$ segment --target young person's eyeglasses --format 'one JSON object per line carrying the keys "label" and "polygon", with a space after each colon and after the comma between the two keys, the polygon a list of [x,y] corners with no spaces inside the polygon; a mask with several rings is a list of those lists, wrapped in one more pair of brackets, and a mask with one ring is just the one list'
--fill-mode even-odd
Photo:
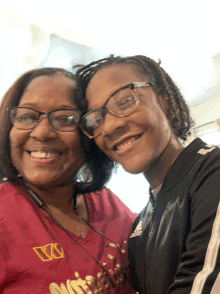
{"label": "young person's eyeglasses", "polygon": [[71,110],[65,109],[55,110],[47,113],[43,113],[30,108],[24,107],[15,107],[10,110],[10,118],[12,123],[15,128],[22,130],[30,130],[35,128],[39,122],[40,120],[41,115],[47,115],[49,122],[53,128],[57,130],[58,131],[65,132],[69,132],[73,131],[77,128],[81,113],[80,111],[76,110]]}
{"label": "young person's eyeglasses", "polygon": [[139,102],[138,98],[135,93],[135,89],[142,87],[151,87],[153,83],[147,82],[135,82],[127,85],[114,92],[102,107],[93,111],[86,113],[81,119],[79,124],[84,133],[91,139],[97,136],[101,133],[103,126],[105,116],[106,112],[110,112],[114,116],[121,118],[125,117],[132,113],[136,108]]}

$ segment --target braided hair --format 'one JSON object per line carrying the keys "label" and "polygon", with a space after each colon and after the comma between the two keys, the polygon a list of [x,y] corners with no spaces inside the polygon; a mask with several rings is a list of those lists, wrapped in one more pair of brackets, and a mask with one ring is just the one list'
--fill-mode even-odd
{"label": "braided hair", "polygon": [[190,129],[193,125],[193,121],[190,116],[189,109],[180,91],[171,78],[160,65],[160,62],[157,63],[153,60],[145,56],[141,55],[132,56],[128,57],[115,57],[111,54],[110,57],[98,60],[89,64],[85,66],[81,66],[77,71],[76,74],[78,86],[78,94],[77,96],[78,102],[83,113],[86,113],[87,109],[86,92],[87,87],[93,76],[102,68],[107,67],[112,65],[123,64],[130,64],[136,67],[138,71],[149,79],[149,81],[153,84],[152,88],[158,95],[159,99],[164,99],[167,106],[167,117],[169,120],[172,128],[177,138],[181,140],[186,141],[187,137],[191,134]]}

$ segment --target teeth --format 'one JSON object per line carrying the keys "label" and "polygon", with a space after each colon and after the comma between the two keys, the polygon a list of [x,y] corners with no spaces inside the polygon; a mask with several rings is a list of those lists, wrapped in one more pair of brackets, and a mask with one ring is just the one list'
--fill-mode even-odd
{"label": "teeth", "polygon": [[117,146],[116,147],[117,150],[123,150],[128,148],[135,140],[135,138],[133,137],[127,140],[123,143]]}
{"label": "teeth", "polygon": [[59,154],[50,153],[40,152],[32,152],[30,153],[32,157],[39,158],[50,158],[58,156]]}

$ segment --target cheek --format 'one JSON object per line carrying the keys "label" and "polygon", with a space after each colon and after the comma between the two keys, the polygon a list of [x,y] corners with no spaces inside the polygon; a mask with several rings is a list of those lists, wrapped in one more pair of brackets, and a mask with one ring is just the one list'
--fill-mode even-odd
{"label": "cheek", "polygon": [[19,161],[20,156],[18,155],[20,155],[18,149],[19,151],[18,145],[19,147],[19,140],[18,135],[17,137],[15,133],[12,129],[9,136],[10,142],[10,155],[12,163],[16,169],[18,169]]}
{"label": "cheek", "polygon": [[172,132],[172,127],[168,118],[167,118],[165,113],[161,110],[162,111],[158,111],[156,119],[157,120],[158,130],[159,128],[161,132],[165,134],[163,135],[168,135],[168,134],[170,135],[173,131]]}
{"label": "cheek", "polygon": [[11,147],[23,145],[21,144],[26,140],[27,134],[25,134],[25,133],[18,130],[13,127],[10,132],[9,134],[10,146]]}
{"label": "cheek", "polygon": [[80,136],[79,135],[77,136],[72,137],[74,138],[70,138],[66,140],[66,145],[69,146],[69,150],[70,158],[74,159],[72,160],[77,159],[80,165],[81,162],[83,164],[85,160],[84,148],[83,148]]}
{"label": "cheek", "polygon": [[156,130],[161,131],[166,131],[171,128],[170,123],[163,110],[159,104],[155,102],[150,105],[147,106],[143,105],[143,107],[139,109],[139,112],[141,112],[136,114],[139,116],[140,123],[143,125],[148,126],[148,125],[152,127]]}
{"label": "cheek", "polygon": [[98,137],[94,138],[95,143],[104,153],[105,148],[105,144],[102,136],[101,133]]}
{"label": "cheek", "polygon": [[21,138],[14,129],[12,129],[9,135],[10,146],[11,156],[21,144]]}
{"label": "cheek", "polygon": [[105,155],[113,161],[114,161],[114,158],[112,156],[112,150],[107,147],[109,146],[107,146],[103,137],[103,136],[100,135],[94,139],[95,143]]}
{"label": "cheek", "polygon": [[14,128],[12,128],[9,134],[10,150],[11,157],[12,163],[19,161],[21,156],[22,156],[22,151],[23,151],[22,147],[28,139],[29,137],[29,133],[22,131],[20,131]]}

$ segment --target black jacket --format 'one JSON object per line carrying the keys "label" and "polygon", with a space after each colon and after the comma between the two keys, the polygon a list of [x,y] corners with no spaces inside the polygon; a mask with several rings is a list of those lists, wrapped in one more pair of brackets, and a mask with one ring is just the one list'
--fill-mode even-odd
{"label": "black jacket", "polygon": [[[129,255],[133,280],[133,286],[142,294],[163,294],[167,293],[178,294],[189,294],[220,293],[220,287],[218,292],[214,292],[218,282],[217,277],[220,270],[220,254],[218,251],[220,243],[220,208],[217,214],[220,197],[220,151],[218,147],[206,145],[201,139],[195,139],[190,145],[186,147],[178,157],[170,169],[155,200],[153,195],[150,190],[150,199],[148,204],[138,216],[135,222],[134,231],[129,240]],[[205,257],[206,261],[204,266]]]}

